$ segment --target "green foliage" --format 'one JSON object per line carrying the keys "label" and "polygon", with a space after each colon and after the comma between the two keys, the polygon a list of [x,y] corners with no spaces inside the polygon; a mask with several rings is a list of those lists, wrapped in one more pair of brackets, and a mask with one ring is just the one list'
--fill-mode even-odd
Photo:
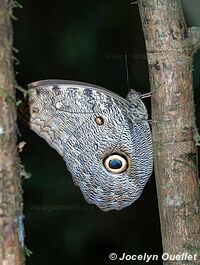
{"label": "green foliage", "polygon": [[20,9],[24,7],[19,3],[19,2],[15,0],[11,0],[10,2],[9,15],[13,20],[18,20],[18,18],[14,15],[13,10],[15,8],[20,8]]}
{"label": "green foliage", "polygon": [[130,3],[133,5],[138,5],[139,1],[140,0],[132,2]]}
{"label": "green foliage", "polygon": [[13,51],[13,58],[15,65],[19,65],[20,64],[20,60],[14,55],[14,53],[19,53],[19,50],[13,46],[12,49]]}
{"label": "green foliage", "polygon": [[29,94],[28,90],[27,90],[16,84],[14,86],[18,91],[22,92],[24,98],[27,98],[25,97]]}
{"label": "green foliage", "polygon": [[24,252],[27,257],[29,257],[34,253],[32,251],[25,246],[24,248]]}
{"label": "green foliage", "polygon": [[22,103],[24,101],[20,100],[16,100],[16,107],[19,107]]}
{"label": "green foliage", "polygon": [[200,247],[188,246],[186,247],[189,252],[190,250],[190,253],[200,255]]}
{"label": "green foliage", "polygon": [[0,88],[0,97],[1,97],[7,102],[10,100],[15,102],[15,100],[14,96],[10,94],[7,90],[1,87]]}
{"label": "green foliage", "polygon": [[[20,100],[16,100],[14,96],[5,89],[0,87],[0,97],[2,97],[7,103],[10,100],[14,102],[15,102],[16,107],[18,107],[22,102],[21,98]],[[26,98],[26,97],[28,93],[28,91],[17,85],[14,86],[14,87],[21,92],[22,92],[24,98]]]}

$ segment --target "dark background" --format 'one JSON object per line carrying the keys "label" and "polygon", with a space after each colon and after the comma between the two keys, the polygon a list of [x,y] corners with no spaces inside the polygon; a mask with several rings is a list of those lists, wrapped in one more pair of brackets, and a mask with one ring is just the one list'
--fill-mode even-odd
{"label": "dark background", "polygon": [[[24,194],[24,208],[26,236],[26,246],[34,253],[25,261],[29,265],[36,265],[43,264],[54,265],[95,264],[99,265],[108,264],[122,264],[131,262],[110,261],[108,256],[112,251],[121,256],[123,252],[127,254],[149,254],[160,255],[162,251],[159,219],[154,176],[151,177],[140,199],[130,207],[120,211],[102,212],[97,207],[86,203],[78,187],[74,186],[70,174],[67,170],[63,160],[47,143],[32,132],[19,121],[21,136],[18,140],[27,142],[21,157],[27,171],[31,173],[31,178],[23,181]],[[125,97],[128,92],[124,55],[126,51],[128,62],[130,87],[142,93],[147,93],[149,89],[148,72],[143,35],[137,6],[126,0],[71,1],[65,0],[54,1],[40,0],[22,1],[23,9],[17,9],[14,14],[19,18],[14,24],[14,45],[19,51],[16,55],[20,63],[15,65],[16,79],[21,86],[37,80],[55,78],[82,81],[103,86]],[[184,10],[188,26],[200,24],[199,18],[200,4],[197,0],[192,0],[189,5],[184,1]],[[195,57],[194,78],[195,96],[199,97],[198,88],[200,84],[199,54]],[[146,98],[145,103],[149,109],[150,100]],[[135,264],[146,264],[145,260],[136,262]],[[160,260],[156,264],[163,264]]]}

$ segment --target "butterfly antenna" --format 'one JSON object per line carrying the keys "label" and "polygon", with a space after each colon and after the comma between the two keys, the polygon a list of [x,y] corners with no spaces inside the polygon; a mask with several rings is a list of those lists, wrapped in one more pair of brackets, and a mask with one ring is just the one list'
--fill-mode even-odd
{"label": "butterfly antenna", "polygon": [[125,50],[124,53],[124,58],[125,66],[126,80],[127,88],[129,92],[130,90],[129,75],[128,63],[127,54]]}

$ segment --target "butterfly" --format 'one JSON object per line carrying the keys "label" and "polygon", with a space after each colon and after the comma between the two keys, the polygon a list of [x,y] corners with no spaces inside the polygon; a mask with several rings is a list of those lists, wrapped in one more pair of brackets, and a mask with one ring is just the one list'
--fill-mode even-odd
{"label": "butterfly", "polygon": [[66,163],[67,168],[71,173],[74,184],[80,188],[85,199],[88,203],[97,205],[102,211],[116,210],[120,210],[130,205],[139,198],[148,180],[152,173],[153,161],[151,131],[148,122],[148,115],[147,110],[139,95],[136,91],[131,90],[125,98],[104,88],[91,84],[66,80],[43,80],[32,83],[28,85],[29,95],[28,101],[29,105],[29,124],[30,128],[46,141],[53,148],[60,154]]}

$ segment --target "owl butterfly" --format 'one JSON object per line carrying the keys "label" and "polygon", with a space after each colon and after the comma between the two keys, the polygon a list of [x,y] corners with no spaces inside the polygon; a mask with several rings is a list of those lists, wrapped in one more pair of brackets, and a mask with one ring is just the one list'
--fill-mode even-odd
{"label": "owl butterfly", "polygon": [[128,206],[140,197],[146,183],[152,172],[152,146],[151,133],[147,119],[148,117],[147,111],[137,92],[133,90],[130,91],[125,99],[114,93],[101,87],[90,84],[66,80],[45,80],[32,83],[28,86],[29,90],[30,128],[47,141],[63,158],[72,176],[74,184],[80,187],[86,202],[97,205],[102,211],[119,210]]}

